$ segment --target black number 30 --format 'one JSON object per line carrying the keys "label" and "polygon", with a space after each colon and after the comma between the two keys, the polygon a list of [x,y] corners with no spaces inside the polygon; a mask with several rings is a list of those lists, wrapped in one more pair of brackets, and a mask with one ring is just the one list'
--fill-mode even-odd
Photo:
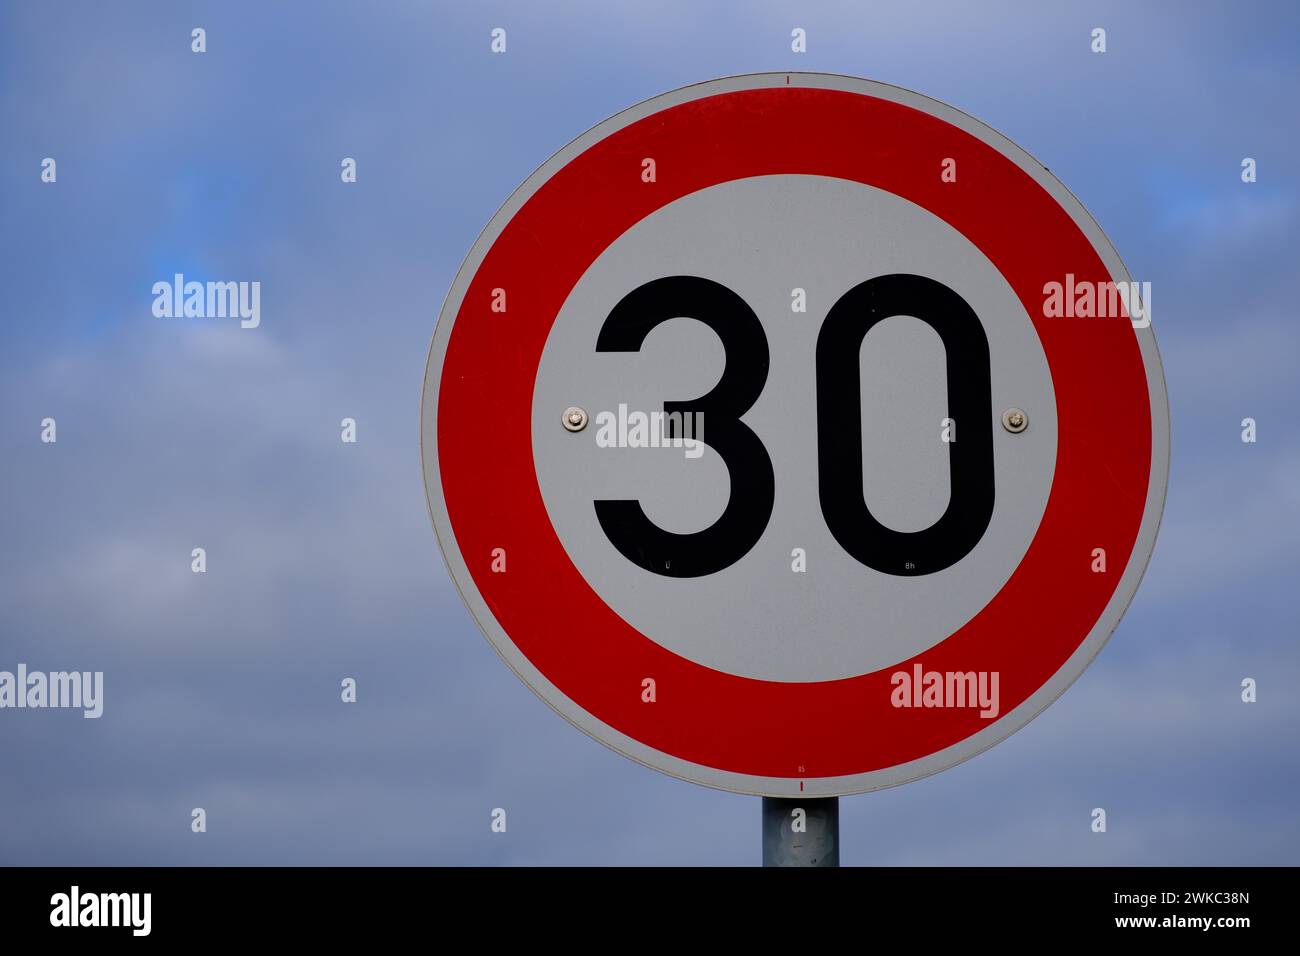
{"label": "black number 30", "polygon": [[[894,274],[869,279],[846,292],[830,310],[819,333],[816,349],[818,465],[821,510],[834,539],[857,561],[880,572],[904,576],[926,575],[948,568],[971,552],[989,526],[994,502],[990,356],[986,334],[977,315],[960,295],[940,282],[916,275]],[[721,516],[707,529],[687,534],[668,532],[651,522],[637,500],[595,500],[596,517],[609,540],[624,556],[646,570],[671,577],[697,577],[719,572],[742,558],[759,541],[772,514],[775,489],[772,463],[763,443],[741,419],[761,395],[769,369],[769,347],[760,320],[739,295],[715,281],[695,276],[672,276],[650,281],[624,296],[606,318],[597,339],[597,352],[638,351],[651,330],[673,317],[694,318],[711,328],[725,347],[725,367],[714,389],[696,400],[665,402],[666,415],[704,413],[708,445],[719,454],[729,471],[732,492]],[[962,441],[949,444],[951,497],[945,513],[928,529],[904,533],[883,526],[870,512],[864,498],[859,353],[866,334],[881,320],[900,315],[914,317],[933,328],[945,346],[949,417],[963,421]]]}

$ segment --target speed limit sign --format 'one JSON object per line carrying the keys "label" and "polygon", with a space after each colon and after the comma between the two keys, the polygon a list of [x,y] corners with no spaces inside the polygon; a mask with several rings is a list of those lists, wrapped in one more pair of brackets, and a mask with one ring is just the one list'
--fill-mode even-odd
{"label": "speed limit sign", "polygon": [[454,582],[489,641],[525,683],[578,728],[640,763],[707,786],[770,796],[835,796],[899,784],[944,769],[1010,736],[1066,690],[1103,646],[1134,594],[1154,544],[1168,473],[1168,410],[1149,306],[1099,227],[1049,170],[1006,139],[958,110],[896,87],[840,76],[778,72],[722,79],[661,95],[612,117],[570,143],[528,178],[489,222],[454,280],[433,336],[422,401],[422,456],[431,516]]}

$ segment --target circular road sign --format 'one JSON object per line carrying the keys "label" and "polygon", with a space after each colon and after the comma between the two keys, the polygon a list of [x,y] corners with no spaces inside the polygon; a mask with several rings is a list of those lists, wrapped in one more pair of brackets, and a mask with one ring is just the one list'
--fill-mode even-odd
{"label": "circular road sign", "polygon": [[422,399],[422,456],[430,513],[454,583],[493,647],[530,688],[578,728],[640,763],[700,784],[753,794],[830,796],[883,788],[943,770],[1010,736],[1063,693],[1104,645],[1134,594],[1154,545],[1168,476],[1168,409],[1147,292],[1133,282],[1100,227],[1050,171],[1004,137],[950,106],[892,86],[830,74],[776,73],[724,78],[664,94],[621,112],[571,142],[532,174],[491,219],[455,278],[434,331]]}

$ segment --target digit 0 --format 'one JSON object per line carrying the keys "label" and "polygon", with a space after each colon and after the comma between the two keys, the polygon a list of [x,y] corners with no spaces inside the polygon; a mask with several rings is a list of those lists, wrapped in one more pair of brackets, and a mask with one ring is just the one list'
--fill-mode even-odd
{"label": "digit 0", "polygon": [[[918,275],[892,274],[869,279],[846,292],[831,309],[819,332],[816,350],[819,494],[824,520],[838,543],[859,562],[880,572],[904,576],[927,575],[950,567],[970,552],[986,532],[994,505],[991,367],[987,337],[977,315],[960,295],[940,282]],[[860,350],[866,335],[879,321],[896,316],[912,316],[932,327],[945,347],[948,415],[961,423],[962,441],[949,443],[950,499],[945,513],[928,529],[905,533],[883,526],[870,511],[864,499],[860,364]]]}

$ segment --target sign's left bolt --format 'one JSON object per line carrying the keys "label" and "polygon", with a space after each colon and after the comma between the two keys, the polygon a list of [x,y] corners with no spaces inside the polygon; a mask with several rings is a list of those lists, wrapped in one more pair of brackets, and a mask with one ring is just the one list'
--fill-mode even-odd
{"label": "sign's left bolt", "polygon": [[588,422],[588,415],[586,411],[580,407],[575,406],[571,406],[565,409],[562,418],[562,422],[566,430],[573,432],[578,432],[584,429]]}

